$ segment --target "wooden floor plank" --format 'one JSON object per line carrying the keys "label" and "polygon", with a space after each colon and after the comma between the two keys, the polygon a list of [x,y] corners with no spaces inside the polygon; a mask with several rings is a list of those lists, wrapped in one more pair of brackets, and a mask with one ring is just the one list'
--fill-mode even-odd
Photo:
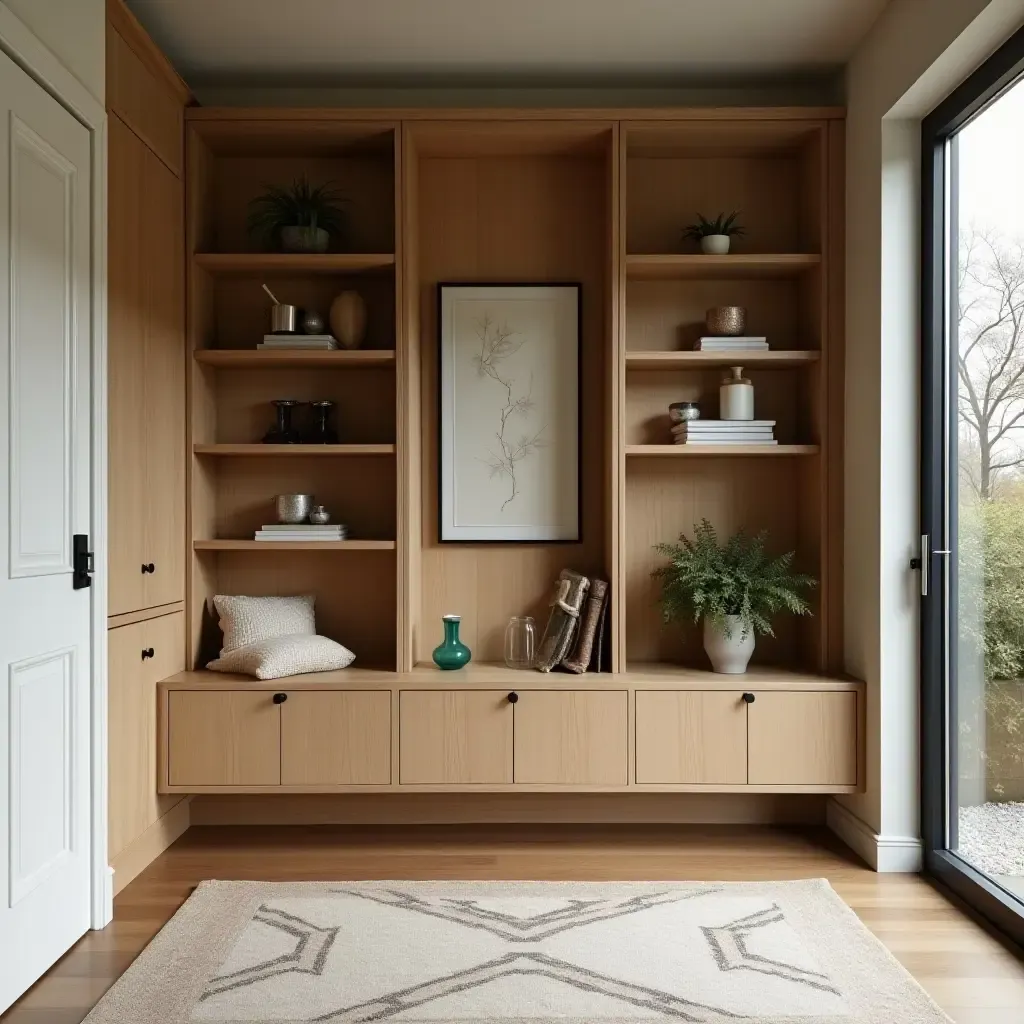
{"label": "wooden floor plank", "polygon": [[79,1024],[102,994],[120,975],[203,879],[313,880],[400,879],[699,880],[760,880],[824,877],[958,1024],[1022,1024],[1024,1020],[1024,960],[918,877],[873,874],[829,834],[820,831],[728,826],[561,826],[404,827],[292,827],[192,828],[117,896],[113,923],[102,932],[90,933],[2,1018],[4,1024]]}

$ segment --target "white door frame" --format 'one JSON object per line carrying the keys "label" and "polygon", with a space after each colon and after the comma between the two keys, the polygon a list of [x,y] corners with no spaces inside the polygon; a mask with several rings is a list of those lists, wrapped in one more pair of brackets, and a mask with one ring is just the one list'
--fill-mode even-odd
{"label": "white door frame", "polygon": [[113,915],[113,881],[107,855],[107,571],[107,354],[106,309],[107,248],[106,109],[21,20],[0,0],[0,49],[60,103],[91,133],[92,206],[91,360],[92,366],[91,456],[92,460],[91,539],[97,569],[92,586],[91,628],[92,647],[90,729],[92,743],[90,776],[92,884],[91,921],[93,929],[106,927]]}

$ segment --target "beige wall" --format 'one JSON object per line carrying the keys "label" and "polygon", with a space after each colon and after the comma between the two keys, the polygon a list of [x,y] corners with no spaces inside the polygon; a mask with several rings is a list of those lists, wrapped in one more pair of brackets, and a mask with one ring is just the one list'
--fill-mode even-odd
{"label": "beige wall", "polygon": [[867,793],[841,800],[873,830],[887,837],[919,836],[918,653],[916,577],[907,567],[918,543],[919,213],[920,120],[1024,20],[1019,0],[891,0],[847,68],[847,403],[845,582],[845,636],[847,669],[868,682]]}
{"label": "beige wall", "polygon": [[105,0],[2,0],[82,83],[101,102],[105,94]]}

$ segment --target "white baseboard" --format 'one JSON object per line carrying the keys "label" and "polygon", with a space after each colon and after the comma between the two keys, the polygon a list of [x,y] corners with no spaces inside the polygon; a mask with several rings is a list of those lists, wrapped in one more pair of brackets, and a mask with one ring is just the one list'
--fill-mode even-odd
{"label": "white baseboard", "polygon": [[915,837],[882,835],[877,833],[866,823],[833,798],[829,799],[826,806],[826,821],[828,828],[875,870],[881,873],[917,873],[923,869],[923,850],[921,840]]}

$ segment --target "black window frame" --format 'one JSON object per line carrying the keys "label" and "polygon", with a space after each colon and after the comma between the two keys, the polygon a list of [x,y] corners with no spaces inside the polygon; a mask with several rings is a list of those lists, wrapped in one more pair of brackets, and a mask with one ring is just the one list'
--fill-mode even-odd
{"label": "black window frame", "polygon": [[948,705],[955,705],[955,689],[951,689],[947,701],[945,663],[955,665],[955,635],[944,638],[945,588],[955,595],[956,573],[955,553],[947,559],[931,554],[938,549],[948,549],[947,524],[955,531],[955,507],[945,492],[947,482],[943,464],[949,444],[954,451],[957,435],[956,392],[950,394],[946,342],[948,326],[946,297],[948,234],[956,225],[957,133],[1024,77],[1024,27],[998,49],[922,121],[921,158],[922,179],[921,438],[921,532],[931,537],[929,558],[930,593],[921,599],[921,681],[922,835],[925,871],[1017,942],[1024,946],[1024,907],[1018,899],[946,847],[947,801],[951,796],[946,773],[955,778],[956,743],[951,743],[947,762]]}

